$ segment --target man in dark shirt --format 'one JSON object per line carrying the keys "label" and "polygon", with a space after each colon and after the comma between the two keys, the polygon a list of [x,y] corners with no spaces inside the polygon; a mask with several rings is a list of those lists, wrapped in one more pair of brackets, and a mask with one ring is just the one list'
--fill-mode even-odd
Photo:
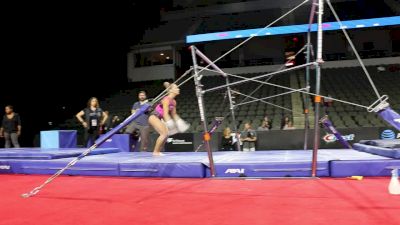
{"label": "man in dark shirt", "polygon": [[0,131],[0,137],[4,137],[5,139],[5,148],[10,148],[11,146],[11,141],[15,148],[19,148],[20,146],[18,142],[18,136],[20,136],[21,132],[21,123],[20,116],[16,113],[13,110],[13,106],[9,105],[8,104],[5,108],[5,114],[2,121]]}
{"label": "man in dark shirt", "polygon": [[[125,133],[132,134],[135,132],[139,132],[140,134],[140,144],[141,142],[140,149],[142,151],[147,151],[149,139],[150,127],[148,123],[148,115],[146,114],[142,114],[135,120],[128,125],[125,131]],[[145,91],[140,91],[138,94],[138,99],[139,101],[134,103],[132,107],[131,112],[133,114],[144,104],[148,102],[147,100],[147,96]]]}
{"label": "man in dark shirt", "polygon": [[240,139],[242,141],[243,145],[243,151],[255,151],[256,142],[257,140],[257,136],[256,131],[251,128],[251,125],[248,121],[244,126],[244,130],[241,132]]}

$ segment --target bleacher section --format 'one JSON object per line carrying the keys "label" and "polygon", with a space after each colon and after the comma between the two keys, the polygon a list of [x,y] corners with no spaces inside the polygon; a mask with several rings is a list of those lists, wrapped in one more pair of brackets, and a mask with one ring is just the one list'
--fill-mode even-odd
{"label": "bleacher section", "polygon": [[[275,129],[279,129],[282,115],[291,115],[290,111],[285,112],[284,110],[261,102],[255,102],[237,107],[236,111],[236,117],[240,130],[243,126],[244,122],[251,121],[254,128],[260,127],[261,122],[266,114],[273,122],[272,127]],[[226,97],[226,90],[222,89],[215,92],[206,93],[204,97],[205,101],[206,114],[211,122],[211,119],[216,116],[228,116],[219,129],[220,130],[227,126],[234,127],[230,116],[229,103]],[[197,132],[202,130],[199,119],[198,107],[194,91],[194,84],[185,86],[182,91],[186,94],[179,96],[178,101],[183,105],[180,109],[183,118],[185,118],[193,124],[192,129]],[[202,81],[205,89],[225,84],[225,79],[218,76],[210,76],[208,77],[204,77]],[[268,87],[264,85],[263,87],[252,95],[257,98],[260,98],[277,94],[284,91],[274,87]],[[245,94],[249,94],[259,86],[259,83],[248,82],[231,88]],[[267,100],[267,101],[290,109],[291,107],[291,100],[290,95],[287,95]],[[279,77],[277,76],[271,79],[269,82],[290,87],[290,74],[284,74]],[[234,100],[237,104],[244,100],[243,96],[236,95]],[[261,74],[241,74],[241,76],[250,77]],[[232,77],[231,82],[239,81],[237,79],[233,79]],[[244,101],[252,100],[248,98]]]}
{"label": "bleacher section", "polygon": [[[350,68],[323,69],[323,72],[321,86],[321,94],[326,95],[330,95],[333,97],[363,105],[368,106],[374,102],[377,98],[365,75],[360,67],[354,67]],[[385,125],[383,120],[379,119],[375,113],[368,113],[365,109],[345,104],[334,102],[332,107],[328,107],[328,113],[336,127],[377,127]],[[400,71],[394,71],[392,72],[388,70],[382,72],[378,72],[376,67],[367,67],[368,70],[381,95],[385,94],[389,96],[389,102],[393,109],[398,110],[400,109],[400,91],[399,87],[400,81]]]}

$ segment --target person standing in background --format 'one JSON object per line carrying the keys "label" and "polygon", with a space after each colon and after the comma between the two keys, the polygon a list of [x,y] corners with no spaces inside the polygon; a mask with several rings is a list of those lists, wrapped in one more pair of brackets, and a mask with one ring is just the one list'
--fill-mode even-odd
{"label": "person standing in background", "polygon": [[265,121],[268,126],[268,129],[271,130],[272,128],[272,120],[270,119],[269,118],[267,115],[265,115],[262,123],[263,125]]}
{"label": "person standing in background", "polygon": [[[135,131],[139,130],[140,136],[140,151],[147,151],[148,147],[150,131],[150,127],[148,122],[149,116],[146,114],[142,114],[135,120],[130,123],[127,127],[124,133],[132,134],[136,132]],[[132,107],[131,112],[133,114],[143,105],[148,102],[146,92],[141,90],[138,94],[138,99],[139,101],[134,103]]]}
{"label": "person standing in background", "polygon": [[292,130],[297,129],[293,126],[293,122],[291,121],[290,121],[283,127],[283,130]]}
{"label": "person standing in background", "polygon": [[19,141],[18,143],[18,138],[21,134],[21,120],[19,114],[14,112],[13,110],[13,106],[9,105],[8,104],[5,108],[5,114],[2,121],[0,131],[0,137],[4,137],[5,139],[5,148],[10,148],[12,143],[15,148],[20,148]]}
{"label": "person standing in background", "polygon": [[236,139],[234,134],[232,133],[230,128],[228,127],[226,127],[223,132],[223,135],[221,141],[221,150],[224,151],[232,151],[237,150],[236,147]]}
{"label": "person standing in background", "polygon": [[289,116],[284,116],[281,121],[281,129],[283,130],[286,125],[287,127],[287,125],[290,121],[290,120]]}
{"label": "person standing in background", "polygon": [[255,131],[251,128],[251,124],[248,122],[244,124],[244,129],[241,133],[240,138],[243,143],[243,151],[255,151],[256,142],[257,140],[257,136],[256,131]]}
{"label": "person standing in background", "polygon": [[84,144],[87,148],[88,147],[95,142],[94,141],[98,138],[100,133],[100,129],[105,123],[107,119],[108,115],[100,108],[99,103],[97,98],[93,97],[91,98],[90,98],[87,104],[87,107],[76,114],[76,118],[77,118],[84,128]]}
{"label": "person standing in background", "polygon": [[262,124],[260,127],[258,127],[257,131],[268,131],[270,130],[270,126],[268,121],[264,120],[263,119]]}

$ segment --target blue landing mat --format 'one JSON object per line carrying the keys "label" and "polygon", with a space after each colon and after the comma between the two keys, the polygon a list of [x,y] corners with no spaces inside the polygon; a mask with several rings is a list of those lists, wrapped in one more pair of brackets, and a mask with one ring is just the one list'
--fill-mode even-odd
{"label": "blue landing mat", "polygon": [[360,176],[391,176],[391,169],[387,168],[392,166],[400,167],[400,160],[390,159],[392,160],[373,160],[357,161],[353,160],[335,161],[331,161],[331,177],[339,177]]}
{"label": "blue landing mat", "polygon": [[[334,160],[330,162],[331,172],[331,177],[345,177],[358,175],[359,176],[389,176],[391,175],[390,171],[392,170],[387,167],[394,166],[400,166],[400,160],[395,160],[391,158],[400,158],[400,150],[369,145],[357,143],[353,145],[353,148],[361,153],[365,154],[369,154],[371,160],[359,160],[350,158],[346,160]],[[374,159],[377,157],[383,157],[380,159]]]}
{"label": "blue landing mat", "polygon": [[[144,177],[209,177],[208,158],[206,152],[185,152],[167,153],[161,157],[155,157],[148,153],[136,153],[121,152],[101,155],[93,155],[84,158],[66,172],[66,174],[73,175],[125,176]],[[246,152],[214,152],[215,165],[218,177],[237,177],[241,176],[256,177],[310,177],[312,151],[294,150],[287,151],[268,151]],[[340,149],[342,150],[318,150],[317,176],[333,176],[338,177],[355,175],[370,176],[376,176],[389,175],[389,171],[386,166],[400,165],[400,160],[396,160],[385,157],[357,151]],[[47,174],[52,174],[67,165],[73,158],[36,160],[28,159],[0,159],[0,173]],[[369,168],[373,165],[373,169]]]}
{"label": "blue landing mat", "polygon": [[[310,150],[305,151],[301,150],[280,150],[278,151],[267,151],[245,152],[222,152],[218,152],[214,154],[214,159],[216,172],[219,177],[236,177],[240,176],[259,177],[309,177],[311,174],[311,167],[312,151]],[[339,160],[379,160],[387,159],[386,157],[382,157],[352,150],[319,150],[318,154],[317,177],[330,176],[330,161]],[[209,169],[207,169],[207,176],[211,175]]]}
{"label": "blue landing mat", "polygon": [[194,153],[196,152],[186,152],[184,153],[165,153],[165,156],[155,157],[150,154],[146,153],[138,153],[133,156],[130,160],[124,161],[120,163],[120,176],[149,177],[205,177],[205,168],[204,163],[208,162],[206,153],[202,152]]}
{"label": "blue landing mat", "polygon": [[[109,153],[111,154],[100,155],[96,155],[88,156],[82,159],[69,169],[64,172],[64,174],[69,175],[83,175],[106,176],[119,176],[119,162],[122,160],[126,160],[129,153]],[[70,158],[64,158],[48,160],[9,160],[5,161],[0,159],[0,166],[3,165],[3,168],[7,165],[9,166],[9,173],[28,174],[53,174],[59,170],[65,167],[74,157]],[[3,169],[0,172],[6,173],[7,171]]]}
{"label": "blue landing mat", "polygon": [[[30,148],[15,148],[11,149],[0,149],[0,159],[34,159],[38,160],[43,159],[54,159],[72,157],[80,156],[79,155],[87,149],[85,148],[74,148],[66,149],[68,148],[58,149],[52,149]],[[106,154],[120,152],[119,148],[97,148],[91,152],[90,155]]]}
{"label": "blue landing mat", "polygon": [[[89,156],[82,159],[64,173],[68,175],[83,175],[106,176],[124,176],[147,177],[196,177],[200,178],[204,177],[205,171],[204,165],[202,161],[207,158],[205,153],[166,153],[166,155],[161,157],[155,157],[150,153],[132,153],[123,152],[119,153],[115,153],[100,155]],[[0,173],[38,174],[53,174],[67,165],[73,158],[60,158],[62,159],[44,160],[0,160]]]}
{"label": "blue landing mat", "polygon": [[382,147],[356,143],[353,146],[354,149],[362,152],[365,152],[377,155],[398,159],[400,159],[400,148],[386,148]]}
{"label": "blue landing mat", "polygon": [[[82,175],[105,176],[119,176],[119,168],[118,163],[122,160],[126,160],[125,155],[130,153],[109,153],[111,154],[100,155],[96,155],[88,156],[82,159],[69,169],[64,172],[64,174],[71,175]],[[5,169],[5,165],[8,165],[9,167],[8,173],[31,174],[54,174],[59,170],[65,167],[73,158],[59,158],[61,159],[43,160],[0,160],[0,166],[3,165],[3,170],[0,170],[0,172],[7,173]]]}

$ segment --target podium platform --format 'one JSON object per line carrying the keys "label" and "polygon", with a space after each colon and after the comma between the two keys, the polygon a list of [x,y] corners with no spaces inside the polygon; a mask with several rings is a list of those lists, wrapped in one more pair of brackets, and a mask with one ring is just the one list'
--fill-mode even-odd
{"label": "podium platform", "polygon": [[99,146],[99,147],[104,148],[117,148],[121,150],[119,151],[126,152],[130,152],[135,150],[131,148],[134,145],[136,145],[136,143],[131,137],[129,134],[115,134],[110,138],[105,141],[105,142],[100,145]]}
{"label": "podium platform", "polygon": [[77,146],[77,131],[75,130],[51,130],[47,131],[41,131],[40,134],[40,146],[42,149],[63,148],[76,148]]}

